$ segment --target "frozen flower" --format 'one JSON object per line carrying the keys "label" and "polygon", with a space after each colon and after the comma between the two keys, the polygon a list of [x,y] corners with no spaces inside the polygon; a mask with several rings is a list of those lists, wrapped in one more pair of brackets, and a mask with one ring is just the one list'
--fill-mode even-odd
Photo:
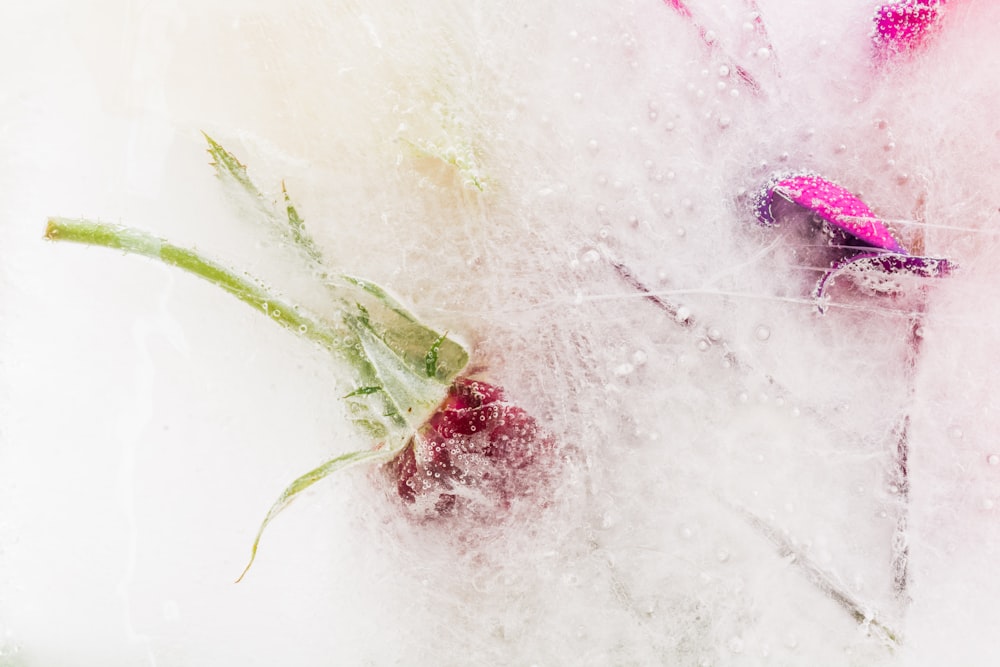
{"label": "frozen flower", "polygon": [[950,260],[912,255],[885,221],[877,216],[863,201],[843,187],[812,173],[783,173],[774,175],[758,192],[754,201],[754,211],[759,222],[766,226],[776,226],[789,211],[782,206],[800,207],[811,213],[810,220],[825,250],[822,255],[828,263],[812,291],[822,312],[824,293],[838,275],[845,274],[851,277],[857,285],[872,292],[893,293],[900,291],[899,277],[909,275],[926,278],[945,276],[955,268]]}

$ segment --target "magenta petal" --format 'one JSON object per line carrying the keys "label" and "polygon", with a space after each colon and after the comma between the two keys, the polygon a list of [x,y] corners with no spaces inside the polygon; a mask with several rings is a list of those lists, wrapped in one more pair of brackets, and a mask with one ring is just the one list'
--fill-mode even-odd
{"label": "magenta petal", "polygon": [[664,0],[665,4],[673,8],[684,16],[691,17],[691,12],[684,3],[680,0]]}
{"label": "magenta petal", "polygon": [[878,218],[866,204],[846,189],[814,174],[780,175],[772,179],[756,199],[756,214],[762,224],[773,225],[775,221],[771,208],[776,194],[814,213],[821,219],[833,227],[843,231],[866,245],[895,253],[908,254],[906,250],[889,230],[885,222]]}
{"label": "magenta petal", "polygon": [[878,56],[884,59],[900,53],[907,53],[919,48],[938,22],[944,6],[944,0],[898,0],[877,7],[874,19],[875,24],[872,39]]}

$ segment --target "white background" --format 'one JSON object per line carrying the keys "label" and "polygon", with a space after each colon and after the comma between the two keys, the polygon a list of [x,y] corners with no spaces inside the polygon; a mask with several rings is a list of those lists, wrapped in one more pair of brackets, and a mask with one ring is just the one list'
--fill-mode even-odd
{"label": "white background", "polygon": [[[647,665],[995,665],[1000,586],[997,578],[1000,423],[996,394],[1000,135],[995,36],[1000,14],[987,0],[952,1],[939,37],[917,57],[879,69],[870,63],[870,3],[760,0],[768,37],[755,33],[748,3],[691,0],[691,10],[723,47],[709,54],[691,24],[658,0],[560,3],[225,1],[47,1],[0,8],[0,665]],[[47,216],[86,216],[147,229],[257,274],[296,301],[322,311],[321,294],[274,239],[229,204],[207,164],[202,129],[236,152],[271,196],[284,181],[332,265],[386,284],[430,322],[469,343],[476,364],[556,435],[565,457],[548,508],[525,506],[494,530],[456,536],[448,525],[410,526],[386,498],[377,476],[354,470],[319,488],[276,521],[246,582],[234,586],[260,518],[287,482],[332,454],[370,444],[351,432],[341,410],[335,361],[212,287],[146,260],[41,240]],[[807,297],[816,273],[796,266],[785,230],[757,230],[746,197],[776,169],[813,169],[859,193],[908,240],[922,236],[927,253],[957,260],[962,270],[921,295],[898,299],[865,295],[838,281],[829,313],[820,318]],[[888,563],[900,503],[888,485],[900,416],[909,413],[911,602],[893,597]],[[737,508],[752,512],[900,635],[899,647],[886,648],[814,585]],[[689,310],[695,326],[682,327],[617,279],[595,247],[625,261],[642,280]],[[912,312],[924,303],[923,340],[913,373],[905,368]],[[756,75],[764,92],[756,96],[733,75],[734,60]],[[744,364],[728,368],[713,328]]]}

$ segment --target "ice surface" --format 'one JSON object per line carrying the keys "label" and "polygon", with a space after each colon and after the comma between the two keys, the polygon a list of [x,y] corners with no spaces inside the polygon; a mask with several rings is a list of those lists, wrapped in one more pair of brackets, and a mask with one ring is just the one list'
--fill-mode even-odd
{"label": "ice surface", "polygon": [[[993,66],[1000,7],[986,0],[950,1],[934,34],[907,58],[875,65],[871,45],[874,2],[689,1],[690,18],[662,0],[557,3],[252,1],[130,3],[49,1],[3,5],[0,18],[0,288],[0,665],[767,665],[991,665],[1000,658],[993,632],[1000,619],[1000,464],[998,239],[1000,82]],[[290,251],[232,207],[211,173],[200,129],[236,152],[277,199],[282,178],[330,263],[388,286],[426,320],[469,343],[475,364],[557,436],[565,461],[547,507],[515,506],[515,520],[459,535],[410,523],[388,503],[375,475],[357,469],[316,488],[274,522],[248,579],[235,586],[259,521],[289,480],[333,454],[365,446],[344,415],[339,370],[328,356],[205,283],[133,256],[41,241],[47,215],[88,216],[144,228],[259,275],[296,301],[322,311],[324,301]],[[751,196],[773,172],[786,169],[818,172],[859,195],[918,254],[954,260],[962,270],[895,296],[870,295],[838,280],[820,317],[809,294],[819,271],[801,237],[757,228]],[[617,261],[669,306],[647,299],[613,267]],[[901,479],[896,455],[904,431],[908,474]],[[847,597],[867,616],[860,624],[843,606]],[[893,580],[905,563],[905,591]]]}

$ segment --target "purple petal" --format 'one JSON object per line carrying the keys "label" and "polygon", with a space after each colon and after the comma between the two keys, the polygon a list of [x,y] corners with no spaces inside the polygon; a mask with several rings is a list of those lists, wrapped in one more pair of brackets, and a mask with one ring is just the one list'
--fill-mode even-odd
{"label": "purple petal", "polygon": [[774,177],[756,199],[756,214],[761,223],[767,225],[776,224],[772,210],[775,194],[814,213],[821,219],[833,227],[844,232],[866,245],[895,253],[906,255],[907,251],[893,235],[886,223],[876,216],[866,204],[843,187],[813,174],[798,174],[794,175],[782,175]]}
{"label": "purple petal", "polygon": [[900,291],[899,274],[923,278],[939,278],[949,275],[957,267],[947,259],[916,256],[887,252],[885,253],[862,253],[845,258],[835,264],[816,284],[813,294],[820,302],[819,308],[821,312],[825,309],[822,302],[825,291],[839,275],[846,274],[859,286],[873,292],[891,293]]}
{"label": "purple petal", "polygon": [[944,7],[944,0],[899,0],[881,5],[876,9],[872,39],[877,55],[884,60],[896,54],[911,52],[920,47],[926,38],[936,26]]}

